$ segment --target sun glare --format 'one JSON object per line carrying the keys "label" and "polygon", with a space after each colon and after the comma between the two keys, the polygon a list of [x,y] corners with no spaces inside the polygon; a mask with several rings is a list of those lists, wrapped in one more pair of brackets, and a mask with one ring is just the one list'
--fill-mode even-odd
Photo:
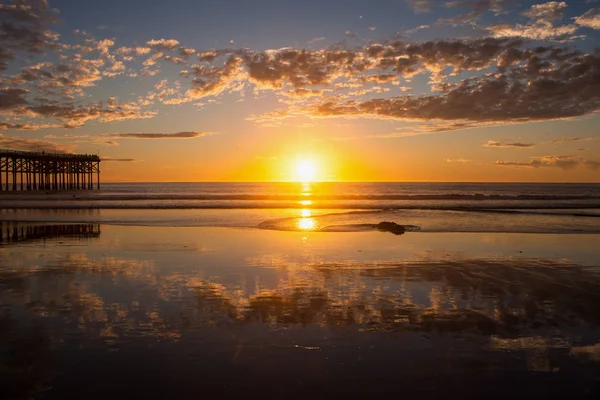
{"label": "sun glare", "polygon": [[295,165],[294,177],[296,181],[303,182],[312,182],[316,179],[318,170],[317,171],[317,166],[314,160],[306,159],[298,159]]}

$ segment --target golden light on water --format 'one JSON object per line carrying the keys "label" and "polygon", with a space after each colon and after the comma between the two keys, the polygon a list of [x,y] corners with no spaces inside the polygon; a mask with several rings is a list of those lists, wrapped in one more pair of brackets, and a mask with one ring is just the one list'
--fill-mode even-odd
{"label": "golden light on water", "polygon": [[301,212],[302,219],[301,217],[298,221],[298,228],[301,230],[309,231],[310,230],[314,230],[316,227],[316,221],[312,216],[311,210],[307,209],[303,209]]}

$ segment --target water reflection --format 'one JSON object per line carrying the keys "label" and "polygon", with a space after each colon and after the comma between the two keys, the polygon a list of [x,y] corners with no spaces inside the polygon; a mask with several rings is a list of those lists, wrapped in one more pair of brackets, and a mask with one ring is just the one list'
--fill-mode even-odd
{"label": "water reflection", "polygon": [[316,226],[317,226],[315,218],[311,218],[312,215],[311,210],[307,209],[302,209],[301,212],[301,218],[298,219],[298,229],[305,231],[315,230]]}
{"label": "water reflection", "polygon": [[4,221],[0,221],[0,246],[3,245],[41,241],[51,239],[69,238],[80,239],[99,238],[100,232],[100,224],[39,224]]}
{"label": "water reflection", "polygon": [[[56,386],[58,377],[76,358],[110,354],[118,362],[153,362],[146,353],[184,370],[193,359],[232,377],[235,363],[245,363],[250,370],[264,368],[268,377],[290,359],[312,372],[316,361],[298,357],[294,351],[318,349],[317,356],[356,361],[356,355],[371,351],[384,357],[364,364],[363,374],[384,374],[385,359],[393,353],[398,367],[404,359],[422,360],[421,374],[439,373],[442,364],[448,366],[446,374],[485,372],[494,375],[506,370],[558,374],[578,363],[598,370],[600,326],[600,267],[581,265],[562,258],[486,257],[452,254],[446,257],[421,256],[399,262],[392,259],[332,262],[313,252],[300,259],[284,252],[268,251],[268,232],[250,248],[238,249],[242,258],[231,258],[231,254],[171,252],[167,255],[137,246],[128,252],[110,253],[109,248],[120,241],[133,242],[140,236],[111,236],[108,228],[108,246],[56,249],[8,247],[0,249],[0,344],[0,387],[12,397],[27,397]],[[350,371],[337,364],[327,367],[327,371]],[[145,231],[153,242],[161,236]],[[265,367],[270,356],[277,367]],[[197,377],[198,363],[189,372]],[[412,364],[401,371],[414,369]]]}

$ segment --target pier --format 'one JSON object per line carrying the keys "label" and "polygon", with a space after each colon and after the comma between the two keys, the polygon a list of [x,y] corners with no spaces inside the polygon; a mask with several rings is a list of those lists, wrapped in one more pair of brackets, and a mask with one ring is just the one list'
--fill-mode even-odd
{"label": "pier", "polygon": [[101,160],[98,155],[84,154],[57,154],[41,152],[33,152],[6,150],[0,149],[0,191],[26,191],[49,190],[55,191],[64,190],[85,190],[100,189],[100,164]]}

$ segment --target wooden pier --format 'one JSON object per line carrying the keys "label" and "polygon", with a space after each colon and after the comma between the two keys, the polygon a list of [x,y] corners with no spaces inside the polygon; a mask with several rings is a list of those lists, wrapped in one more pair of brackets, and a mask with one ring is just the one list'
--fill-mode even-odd
{"label": "wooden pier", "polygon": [[0,191],[25,191],[50,190],[54,191],[65,190],[85,190],[100,189],[100,159],[99,155],[81,154],[57,154],[41,152],[31,152],[7,150],[0,149]]}

